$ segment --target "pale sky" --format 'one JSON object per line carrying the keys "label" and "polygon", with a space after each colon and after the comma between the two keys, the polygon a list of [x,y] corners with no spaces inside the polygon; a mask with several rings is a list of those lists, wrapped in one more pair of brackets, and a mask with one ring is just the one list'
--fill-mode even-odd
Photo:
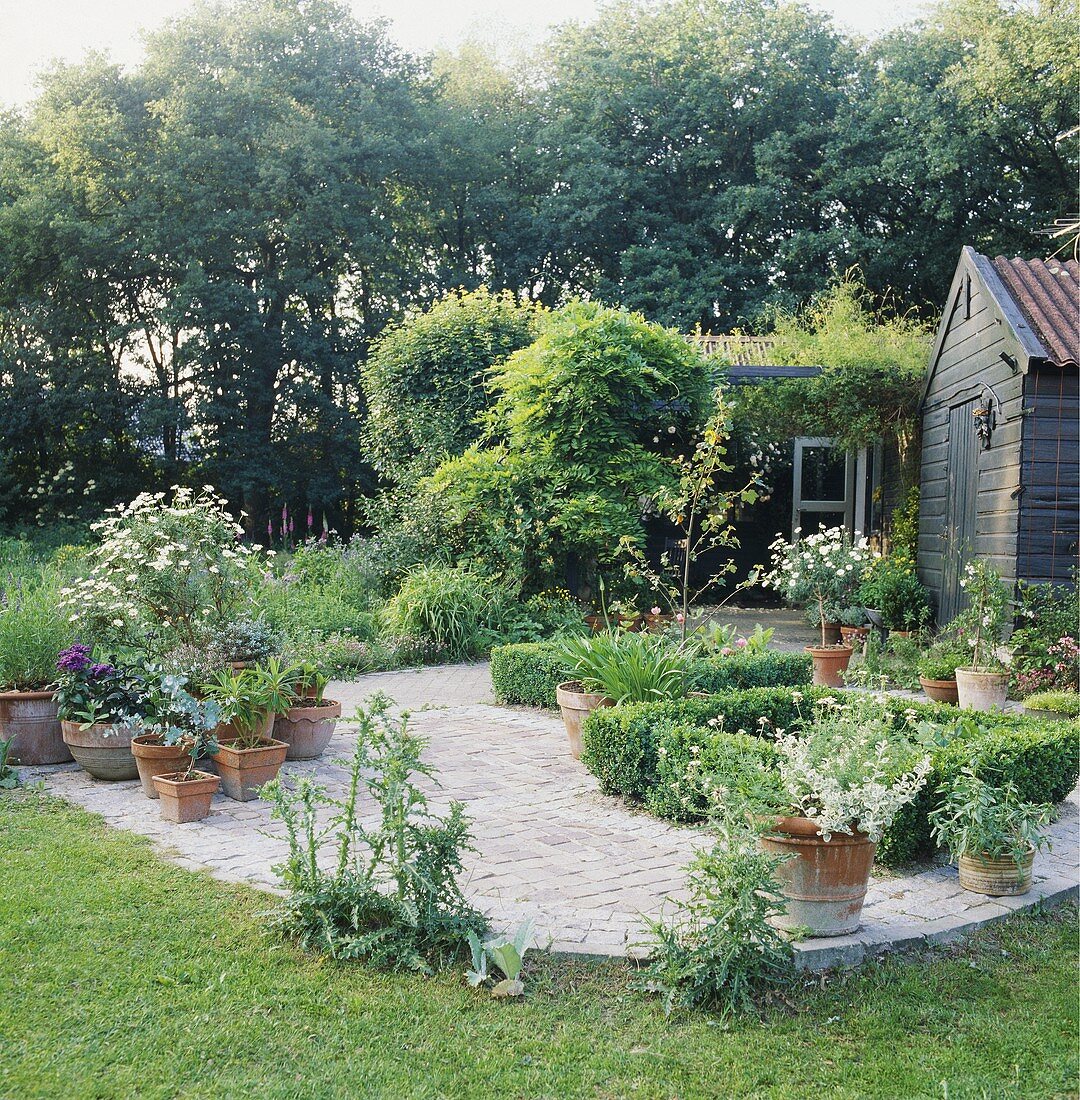
{"label": "pale sky", "polygon": [[[35,74],[53,58],[74,61],[90,50],[105,52],[127,66],[138,62],[141,52],[139,31],[153,28],[192,7],[192,0],[0,0],[0,105],[20,105],[33,96]],[[454,47],[470,36],[490,40],[498,35],[525,42],[542,40],[548,27],[561,22],[590,20],[600,5],[594,0],[349,0],[358,18],[384,17],[390,20],[392,36],[405,48],[420,53],[442,46]],[[868,35],[892,28],[917,16],[924,6],[919,0],[807,0],[810,6],[831,12],[839,24],[853,32]]]}

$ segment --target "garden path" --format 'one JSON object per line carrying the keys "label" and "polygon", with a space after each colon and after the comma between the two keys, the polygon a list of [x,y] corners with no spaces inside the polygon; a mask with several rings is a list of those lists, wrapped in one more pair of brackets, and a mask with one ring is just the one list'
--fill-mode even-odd
{"label": "garden path", "polygon": [[[463,802],[472,821],[476,850],[467,861],[467,893],[499,929],[512,929],[528,916],[535,919],[540,942],[561,950],[621,955],[640,938],[641,914],[659,915],[668,896],[678,896],[684,885],[683,868],[705,838],[699,830],[673,827],[599,793],[597,782],[568,752],[560,718],[543,712],[489,706],[490,682],[485,664],[368,676],[351,684],[332,684],[331,697],[342,698],[347,716],[360,700],[381,689],[402,708],[413,708],[413,729],[430,740],[427,754],[443,785],[431,794],[434,808],[444,810],[451,798]],[[1035,903],[1077,896],[1078,796],[1074,790],[1053,830],[1054,850],[1036,857],[1034,890],[1024,898],[992,900],[961,891],[953,867],[940,867],[906,878],[878,878],[871,883],[862,931],[848,938],[805,941],[797,946],[802,965],[817,967],[855,963],[886,948],[949,939]],[[266,802],[237,803],[217,794],[210,817],[181,827],[160,820],[157,803],[143,797],[136,782],[106,783],[93,780],[74,765],[27,770],[52,792],[102,815],[109,823],[150,837],[168,858],[223,879],[274,889],[274,868],[287,853],[280,823],[272,822]],[[343,723],[322,760],[285,764],[285,776],[311,775],[336,794],[343,791],[348,771],[339,761],[350,754],[355,737]]]}

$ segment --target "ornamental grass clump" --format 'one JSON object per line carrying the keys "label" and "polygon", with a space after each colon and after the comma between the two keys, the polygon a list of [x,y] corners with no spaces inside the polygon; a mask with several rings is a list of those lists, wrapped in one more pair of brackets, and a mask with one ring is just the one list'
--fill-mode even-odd
{"label": "ornamental grass clump", "polygon": [[29,575],[13,580],[0,592],[0,691],[41,691],[55,682],[57,658],[73,639],[73,628],[59,609],[61,584],[56,570],[50,567],[33,576]]}
{"label": "ornamental grass clump", "polygon": [[655,701],[685,696],[687,677],[694,652],[691,648],[673,644],[661,636],[615,631],[601,633],[588,637],[570,637],[561,642],[561,652],[569,675],[577,678],[585,692],[602,694],[618,703]]}

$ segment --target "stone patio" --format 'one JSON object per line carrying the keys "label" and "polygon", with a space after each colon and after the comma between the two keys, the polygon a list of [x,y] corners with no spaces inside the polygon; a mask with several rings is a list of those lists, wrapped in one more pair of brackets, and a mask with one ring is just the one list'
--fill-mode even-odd
{"label": "stone patio", "polygon": [[[380,689],[402,707],[442,706],[413,711],[413,729],[429,739],[428,756],[443,784],[432,793],[432,807],[443,811],[451,799],[462,801],[473,824],[476,851],[467,861],[466,892],[499,929],[512,929],[528,917],[535,920],[539,944],[556,950],[605,955],[624,955],[641,937],[641,915],[660,915],[667,897],[681,894],[684,866],[708,836],[695,829],[673,827],[599,793],[597,781],[569,755],[560,718],[545,713],[487,705],[491,682],[485,665],[465,665],[365,677],[353,684],[332,685],[330,696],[343,699],[346,715],[362,699]],[[801,965],[812,968],[852,964],[888,948],[948,940],[1034,904],[1077,896],[1078,806],[1075,790],[1053,829],[1054,851],[1036,857],[1034,890],[1022,899],[991,899],[961,891],[954,867],[941,867],[907,878],[883,878],[872,882],[859,934],[841,939],[804,941],[796,946]],[[217,794],[210,817],[182,827],[160,820],[157,802],[144,798],[137,782],[107,783],[93,780],[73,764],[54,768],[26,769],[50,791],[103,816],[109,823],[150,837],[167,858],[223,879],[275,889],[274,867],[287,853],[282,830],[265,802],[238,803]],[[339,762],[350,755],[355,740],[347,725],[342,724],[322,760],[286,764],[284,776],[311,775],[335,794],[343,790],[348,770]]]}

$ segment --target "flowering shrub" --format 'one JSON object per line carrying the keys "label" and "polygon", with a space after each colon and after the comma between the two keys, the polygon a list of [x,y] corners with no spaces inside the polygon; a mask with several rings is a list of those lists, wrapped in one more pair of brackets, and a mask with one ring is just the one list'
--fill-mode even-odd
{"label": "flowering shrub", "polygon": [[773,571],[762,580],[763,585],[777,590],[788,603],[803,605],[815,612],[822,631],[822,645],[826,645],[824,625],[829,615],[838,616],[840,608],[851,603],[868,567],[875,557],[865,536],[853,541],[845,528],[837,527],[819,531],[790,543],[781,536],[771,544]]}
{"label": "flowering shrub", "polygon": [[798,735],[777,730],[781,778],[793,809],[816,823],[826,842],[833,833],[863,832],[877,843],[902,807],[912,801],[925,784],[931,768],[931,757],[925,754],[912,764],[912,742],[895,721],[873,705],[843,705],[828,697],[818,702],[818,713],[813,726]]}
{"label": "flowering shrub", "polygon": [[1023,697],[1044,690],[1076,690],[1080,681],[1080,647],[1077,640],[1077,624],[1080,619],[1080,596],[1077,591],[1063,586],[1022,584],[1019,589],[1017,612],[1017,626],[1010,643],[1015,649],[1013,664],[1016,692]]}
{"label": "flowering shrub", "polygon": [[116,508],[93,528],[100,533],[101,543],[90,553],[91,572],[61,593],[70,622],[90,636],[162,653],[179,644],[206,646],[241,610],[247,598],[249,571],[254,551],[238,541],[243,531],[227,512],[225,502],[208,486],[196,495],[191,489],[177,488],[170,503],[165,501],[163,493],[140,495],[127,505]]}
{"label": "flowering shrub", "polygon": [[962,623],[958,629],[966,630],[967,643],[972,655],[971,668],[981,671],[992,671],[1001,667],[1002,661],[998,652],[1008,623],[1007,609],[1010,605],[1009,593],[997,570],[981,559],[974,559],[966,565],[959,582],[966,591],[971,603],[961,617]]}
{"label": "flowering shrub", "polygon": [[140,718],[144,710],[145,679],[135,671],[93,661],[90,647],[76,643],[61,653],[56,666],[58,671],[56,696],[59,718],[86,726],[94,723],[130,725]]}

